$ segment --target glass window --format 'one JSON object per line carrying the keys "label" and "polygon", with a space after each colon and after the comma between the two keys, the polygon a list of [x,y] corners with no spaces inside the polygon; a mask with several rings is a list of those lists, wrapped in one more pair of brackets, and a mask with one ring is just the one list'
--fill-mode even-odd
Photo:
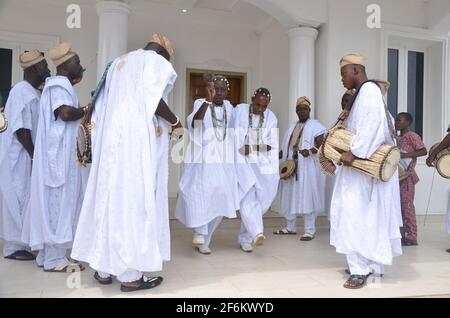
{"label": "glass window", "polygon": [[407,110],[414,118],[414,122],[411,129],[423,137],[423,114],[424,92],[424,53],[412,51],[408,51],[408,87]]}
{"label": "glass window", "polygon": [[388,80],[390,83],[390,88],[388,92],[388,107],[390,112],[394,117],[398,112],[398,92],[399,70],[399,50],[395,49],[388,49]]}
{"label": "glass window", "polygon": [[6,49],[0,48],[0,99],[1,97],[0,103],[2,108],[6,103],[12,83],[11,84],[12,74],[12,57],[13,51],[10,49]]}

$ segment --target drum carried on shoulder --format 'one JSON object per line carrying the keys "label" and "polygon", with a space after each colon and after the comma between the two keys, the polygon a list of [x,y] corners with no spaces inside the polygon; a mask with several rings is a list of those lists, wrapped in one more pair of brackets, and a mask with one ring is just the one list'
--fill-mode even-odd
{"label": "drum carried on shoulder", "polygon": [[[400,149],[395,146],[384,144],[378,148],[376,152],[368,159],[355,159],[352,164],[352,168],[376,179],[385,182],[389,181],[391,178],[397,171],[400,159]],[[340,160],[342,154],[351,150],[350,146],[354,133],[348,130],[343,125],[339,125],[331,129],[319,151],[321,155],[322,160],[319,160],[321,168],[330,174],[334,174],[334,171],[326,171],[333,168],[329,163],[332,161],[336,163]],[[328,165],[324,165],[324,163],[328,163]]]}
{"label": "drum carried on shoulder", "polygon": [[[438,153],[434,162],[433,161],[433,165],[437,170],[438,172],[443,178],[450,179],[450,148],[447,148]],[[435,149],[439,146],[439,142],[438,144],[436,144],[430,149],[430,153],[433,153]]]}

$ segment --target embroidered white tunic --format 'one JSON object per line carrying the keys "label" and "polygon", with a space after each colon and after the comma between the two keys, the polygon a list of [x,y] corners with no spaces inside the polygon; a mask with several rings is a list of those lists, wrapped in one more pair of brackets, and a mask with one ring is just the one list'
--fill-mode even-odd
{"label": "embroidered white tunic", "polygon": [[0,135],[0,239],[10,242],[21,244],[21,234],[26,204],[29,198],[30,190],[32,159],[17,137],[17,131],[20,129],[26,129],[30,130],[33,143],[35,142],[39,115],[39,96],[36,90],[26,81],[21,81],[11,89],[5,109],[5,115],[7,118],[9,126],[7,130]]}
{"label": "embroidered white tunic", "polygon": [[39,111],[39,122],[37,131],[31,182],[30,199],[27,206],[22,234],[22,239],[34,250],[42,249],[44,244],[49,245],[58,245],[62,248],[69,248],[72,243],[82,200],[80,169],[77,162],[76,149],[76,137],[80,121],[71,121],[65,122],[60,118],[55,118],[54,111],[63,105],[79,108],[77,95],[74,88],[66,77],[60,76],[47,78],[40,102]]}
{"label": "embroidered white tunic", "polygon": [[[378,181],[349,167],[338,169],[331,205],[330,217],[331,227],[331,245],[335,246],[337,252],[348,255],[356,253],[373,262],[390,266],[394,257],[402,254],[400,228],[402,221],[400,203],[399,182],[397,173],[387,182]],[[374,83],[366,83],[361,89],[355,101],[350,114],[347,128],[355,133],[351,146],[352,153],[359,158],[369,158],[383,144],[394,144],[390,134],[383,101],[380,89]]]}
{"label": "embroidered white tunic", "polygon": [[72,253],[74,259],[87,262],[93,269],[116,276],[131,270],[146,272],[161,271],[163,260],[168,260],[170,253],[170,247],[166,240],[169,236],[169,222],[166,210],[162,212],[158,210],[157,197],[168,192],[157,184],[167,182],[167,174],[158,174],[158,157],[157,140],[153,118],[160,100],[170,92],[177,77],[172,65],[162,57],[154,52],[140,49],[129,53],[115,60],[109,71],[96,120],[95,145],[93,151],[93,160]]}

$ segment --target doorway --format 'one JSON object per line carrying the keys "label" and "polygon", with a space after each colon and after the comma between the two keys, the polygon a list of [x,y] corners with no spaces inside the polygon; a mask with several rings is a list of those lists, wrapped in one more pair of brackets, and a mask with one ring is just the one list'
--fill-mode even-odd
{"label": "doorway", "polygon": [[245,73],[229,72],[213,70],[187,69],[186,78],[187,78],[186,115],[190,114],[193,110],[193,105],[195,100],[206,97],[206,83],[203,79],[203,75],[206,73],[211,73],[217,75],[223,75],[229,80],[230,88],[227,98],[233,106],[247,102],[247,74]]}

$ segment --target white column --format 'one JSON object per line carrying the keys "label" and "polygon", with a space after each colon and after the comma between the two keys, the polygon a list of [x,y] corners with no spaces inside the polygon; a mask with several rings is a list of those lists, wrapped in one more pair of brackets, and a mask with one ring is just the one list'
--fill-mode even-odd
{"label": "white column", "polygon": [[99,1],[96,5],[98,17],[99,17],[99,27],[97,67],[97,78],[100,79],[107,64],[111,61],[128,51],[128,19],[130,11],[129,5],[120,1]]}
{"label": "white column", "polygon": [[289,103],[289,122],[291,123],[299,119],[298,118],[295,112],[295,105],[298,98],[302,96],[306,96],[311,100],[312,106],[311,116],[314,116],[315,102],[315,41],[318,35],[318,30],[311,27],[296,27],[288,31],[290,47],[290,70]]}

